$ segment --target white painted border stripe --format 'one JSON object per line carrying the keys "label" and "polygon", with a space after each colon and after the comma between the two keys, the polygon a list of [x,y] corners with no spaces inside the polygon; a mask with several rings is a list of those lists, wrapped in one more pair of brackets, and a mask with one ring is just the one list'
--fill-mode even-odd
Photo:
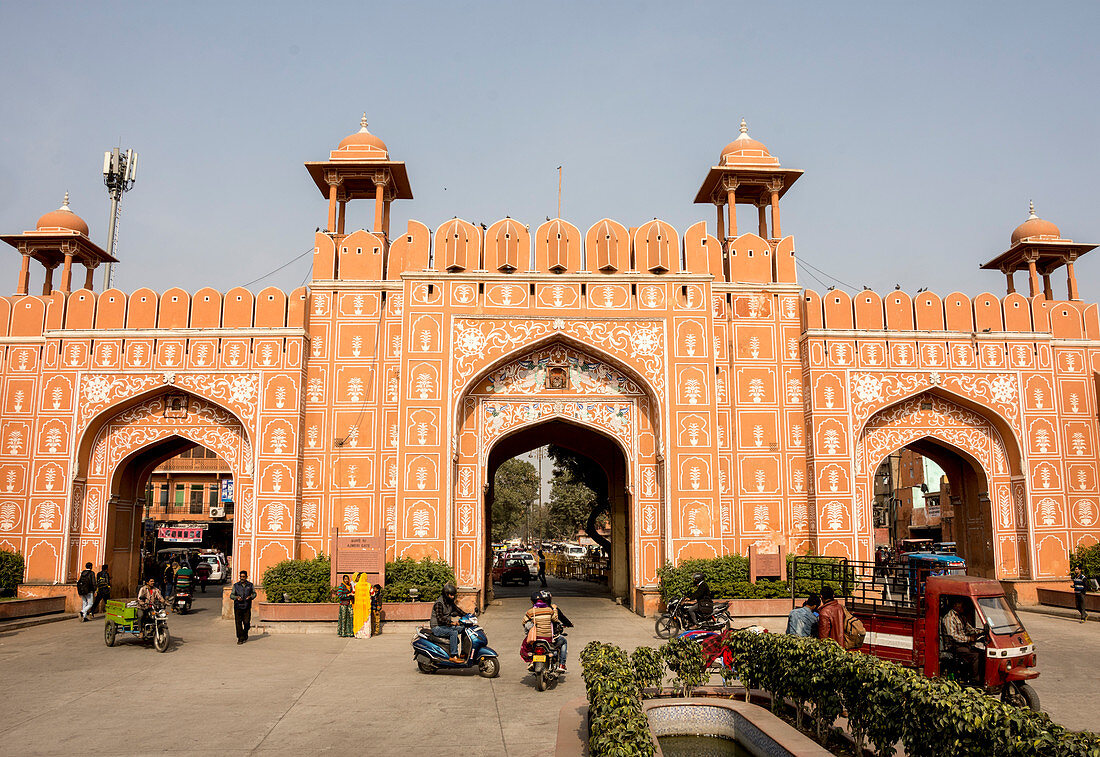
{"label": "white painted border stripe", "polygon": [[868,632],[864,643],[870,646],[878,646],[912,650],[913,648],[913,640],[911,636],[878,632]]}

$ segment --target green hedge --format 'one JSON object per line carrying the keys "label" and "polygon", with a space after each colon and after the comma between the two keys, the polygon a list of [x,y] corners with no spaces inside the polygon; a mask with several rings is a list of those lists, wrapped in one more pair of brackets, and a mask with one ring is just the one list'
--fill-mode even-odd
{"label": "green hedge", "polygon": [[1072,574],[1072,569],[1080,565],[1086,576],[1100,579],[1100,543],[1085,547],[1079,547],[1071,554],[1070,558],[1071,576]]}
{"label": "green hedge", "polygon": [[[749,559],[740,555],[727,555],[718,558],[685,560],[678,565],[667,563],[658,570],[659,586],[662,599],[666,602],[690,593],[692,586],[691,575],[698,572],[703,574],[716,599],[761,599],[791,597],[790,581],[760,580],[755,584],[749,583]],[[846,594],[839,581],[826,579],[839,578],[836,558],[801,558],[798,563],[797,594],[801,596],[818,591],[825,584],[831,585],[838,595]],[[786,557],[788,577],[793,573],[793,554]]]}
{"label": "green hedge", "polygon": [[641,703],[641,692],[626,654],[617,646],[592,641],[583,649],[580,656],[589,707],[589,750],[593,757],[650,757],[655,754],[654,742]]}
{"label": "green hedge", "polygon": [[269,603],[311,603],[331,601],[331,586],[330,582],[331,560],[323,554],[312,560],[285,560],[265,570],[263,576],[263,585]]}
{"label": "green hedge", "polygon": [[1070,732],[1052,722],[1046,714],[1011,706],[971,688],[964,688],[952,680],[929,679],[912,670],[860,653],[847,652],[833,642],[775,634],[757,634],[742,630],[731,635],[729,645],[735,659],[738,676],[744,685],[773,693],[773,707],[784,698],[792,699],[800,708],[808,707],[822,742],[842,710],[848,713],[848,727],[860,746],[869,743],[879,755],[892,755],[900,741],[908,753],[985,757],[1021,757],[1041,754],[1053,757],[1100,756],[1100,738],[1089,732]]}
{"label": "green hedge", "polygon": [[417,588],[417,601],[435,601],[440,596],[444,583],[457,584],[454,570],[448,563],[427,558],[417,561],[410,558],[401,558],[394,562],[387,562],[386,567],[386,580],[382,595],[383,601],[392,602],[410,602],[410,589]]}
{"label": "green hedge", "polygon": [[17,585],[23,581],[24,571],[24,559],[22,553],[0,550],[0,596],[14,596]]}

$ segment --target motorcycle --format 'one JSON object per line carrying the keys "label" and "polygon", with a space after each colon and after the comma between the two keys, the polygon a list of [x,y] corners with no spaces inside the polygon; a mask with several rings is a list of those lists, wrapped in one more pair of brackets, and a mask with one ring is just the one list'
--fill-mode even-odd
{"label": "motorcycle", "polygon": [[658,615],[655,622],[655,631],[657,636],[662,639],[668,639],[678,634],[683,630],[689,630],[695,628],[710,630],[723,630],[732,626],[732,619],[729,613],[727,602],[714,602],[712,614],[696,625],[691,623],[691,619],[687,612],[686,597],[681,597],[670,602],[665,612]]}
{"label": "motorcycle", "polygon": [[142,641],[152,640],[155,650],[163,653],[168,649],[170,638],[167,621],[167,608],[162,604],[158,604],[146,613],[136,601],[108,600],[106,604],[105,642],[108,647],[114,647],[120,634],[130,635]]}
{"label": "motorcycle", "polygon": [[172,609],[179,614],[186,614],[190,611],[193,600],[191,590],[178,590],[171,600]]}
{"label": "motorcycle", "polygon": [[540,638],[535,640],[530,648],[532,659],[530,670],[534,673],[536,690],[540,692],[544,691],[561,676],[560,659],[559,650],[555,643],[549,640]]}
{"label": "motorcycle", "polygon": [[498,654],[487,645],[487,637],[484,631],[479,625],[476,617],[472,613],[461,617],[458,622],[461,628],[459,654],[463,661],[456,663],[450,661],[449,648],[450,642],[448,638],[432,635],[430,627],[419,627],[412,640],[413,656],[421,673],[430,674],[440,669],[461,669],[478,668],[479,675],[485,678],[494,678],[499,675],[500,667]]}

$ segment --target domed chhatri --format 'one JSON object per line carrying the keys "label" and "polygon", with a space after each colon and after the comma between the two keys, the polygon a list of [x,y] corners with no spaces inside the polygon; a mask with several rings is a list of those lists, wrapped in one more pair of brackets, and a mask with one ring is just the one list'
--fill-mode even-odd
{"label": "domed chhatri", "polygon": [[772,156],[765,145],[749,136],[746,121],[742,119],[740,125],[740,135],[723,149],[720,156],[719,165],[779,165],[779,160]]}
{"label": "domed chhatri", "polygon": [[1056,240],[1061,239],[1060,229],[1054,224],[1039,217],[1035,214],[1034,203],[1029,201],[1029,218],[1014,230],[1011,236],[1011,244],[1014,245],[1024,240]]}
{"label": "domed chhatri", "polygon": [[360,121],[361,125],[360,130],[344,138],[339,144],[337,149],[332,152],[332,159],[336,160],[341,158],[358,160],[389,160],[387,145],[379,138],[368,131],[366,114],[364,113]]}
{"label": "domed chhatri", "polygon": [[59,209],[48,212],[39,218],[36,225],[36,230],[42,232],[73,231],[87,237],[89,233],[89,228],[86,222],[69,209],[69,195],[66,191],[62,205]]}

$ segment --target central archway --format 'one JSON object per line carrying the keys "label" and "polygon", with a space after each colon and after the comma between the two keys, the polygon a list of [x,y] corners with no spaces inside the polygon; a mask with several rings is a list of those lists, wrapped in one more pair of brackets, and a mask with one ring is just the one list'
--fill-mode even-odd
{"label": "central archway", "polygon": [[452,552],[461,592],[474,595],[479,605],[485,600],[489,542],[486,538],[484,502],[498,445],[501,450],[541,446],[549,437],[559,437],[570,449],[568,434],[559,434],[558,429],[583,429],[594,446],[615,451],[601,454],[621,493],[622,552],[612,558],[616,565],[614,587],[629,607],[644,609],[646,596],[656,595],[657,573],[664,550],[664,499],[658,435],[660,427],[659,404],[647,380],[600,349],[556,338],[494,362],[471,379],[456,406],[456,451],[452,476]]}
{"label": "central archway", "polygon": [[[610,524],[610,568],[608,578],[608,589],[612,597],[629,600],[632,583],[630,554],[631,526],[629,515],[631,509],[628,482],[628,465],[623,447],[612,437],[591,427],[561,418],[550,418],[519,429],[498,439],[489,450],[484,508],[485,571],[491,570],[490,514],[495,493],[494,486],[496,469],[505,461],[542,446],[553,444],[577,453],[594,462],[603,473],[604,479],[598,486],[596,508],[605,503],[608,507]],[[491,586],[491,580],[486,574],[483,578],[485,586]]]}

